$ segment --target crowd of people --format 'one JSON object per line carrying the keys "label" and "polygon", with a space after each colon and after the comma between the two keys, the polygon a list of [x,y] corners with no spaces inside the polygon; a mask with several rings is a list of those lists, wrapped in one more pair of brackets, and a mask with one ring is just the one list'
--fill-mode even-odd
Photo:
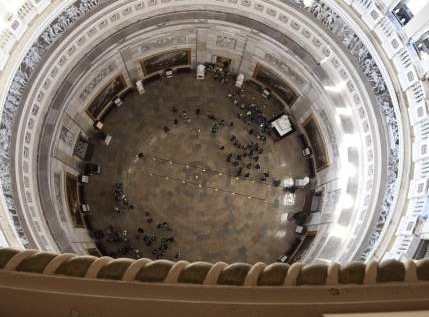
{"label": "crowd of people", "polygon": [[[167,222],[159,222],[155,223],[151,211],[147,210],[144,213],[144,222],[138,225],[136,224],[132,229],[126,228],[122,228],[118,225],[111,224],[99,234],[99,238],[104,240],[108,244],[105,249],[114,250],[108,253],[113,257],[129,257],[137,259],[144,257],[159,259],[163,259],[178,260],[182,254],[175,244],[176,241],[173,235],[173,230]],[[122,183],[115,183],[113,187],[113,196],[115,203],[112,212],[121,214],[134,209],[134,205],[129,203]]]}
{"label": "crowd of people", "polygon": [[[241,140],[233,133],[230,137],[230,149],[226,155],[226,162],[232,165],[235,169],[234,176],[247,178],[251,177],[255,180],[265,182],[270,177],[272,177],[271,173],[268,169],[264,169],[262,156],[267,138],[274,134],[270,126],[268,118],[264,115],[262,110],[254,103],[247,104],[231,95],[229,97],[233,99],[233,103],[237,109],[236,117],[245,124],[249,136],[247,141]],[[279,183],[273,177],[273,185]],[[250,136],[252,140],[248,141]]]}
{"label": "crowd of people", "polygon": [[[201,129],[201,125],[195,124],[195,131],[199,133],[211,133],[215,138],[222,129],[229,129],[230,140],[229,144],[219,144],[222,142],[217,142],[219,150],[224,151],[227,164],[232,167],[231,176],[249,178],[256,181],[266,182],[270,178],[272,182],[271,184],[276,187],[280,185],[280,181],[274,177],[268,168],[264,168],[263,161],[264,146],[268,138],[274,133],[269,123],[269,119],[264,114],[261,108],[254,102],[247,103],[243,95],[230,93],[228,96],[236,110],[234,118],[220,118],[213,112],[209,110],[204,114],[209,122],[206,129]],[[202,122],[194,119],[203,117],[200,107],[191,112],[196,116],[192,116],[186,110],[180,111],[177,106],[173,106],[171,109],[174,119],[173,120],[174,127],[182,123],[189,126],[196,122]],[[234,127],[237,128],[237,120],[243,122],[248,136],[246,136],[241,139],[234,134]],[[164,127],[164,133],[170,131],[169,127]],[[242,129],[242,125],[238,128]]]}

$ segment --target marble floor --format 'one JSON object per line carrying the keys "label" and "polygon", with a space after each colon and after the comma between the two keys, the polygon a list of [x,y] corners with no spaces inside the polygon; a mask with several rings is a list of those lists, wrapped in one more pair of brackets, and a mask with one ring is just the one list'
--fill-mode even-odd
{"label": "marble floor", "polygon": [[[309,172],[301,151],[301,147],[296,132],[279,141],[268,136],[266,142],[258,139],[260,126],[254,123],[249,125],[237,116],[241,113],[245,119],[249,104],[255,104],[262,112],[263,116],[270,120],[280,115],[284,107],[274,98],[262,99],[259,87],[253,84],[246,85],[240,95],[234,95],[233,83],[223,84],[209,77],[204,80],[196,80],[193,74],[182,74],[170,79],[162,79],[146,86],[146,94],[132,93],[126,97],[122,106],[113,110],[104,121],[104,131],[113,136],[109,146],[97,144],[91,161],[102,166],[102,175],[91,176],[89,184],[85,185],[85,196],[91,207],[91,222],[94,230],[103,230],[106,236],[99,241],[107,255],[115,256],[178,259],[193,261],[262,262],[271,263],[292,244],[295,238],[295,223],[288,221],[292,214],[302,209],[308,188],[295,191],[295,205],[289,206],[282,184],[276,187],[273,181],[283,182],[289,178],[306,176]],[[122,183],[128,205],[114,199],[114,183]],[[108,242],[107,233],[111,224],[110,231],[117,231],[122,242]],[[143,158],[137,157],[139,152],[145,153]],[[166,239],[173,237],[173,242]]]}

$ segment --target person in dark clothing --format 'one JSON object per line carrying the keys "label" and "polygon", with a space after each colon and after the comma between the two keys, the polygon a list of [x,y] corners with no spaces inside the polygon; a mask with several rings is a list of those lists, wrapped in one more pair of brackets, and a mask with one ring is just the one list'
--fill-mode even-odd
{"label": "person in dark clothing", "polygon": [[280,180],[273,180],[273,186],[276,187],[280,186],[281,182]]}

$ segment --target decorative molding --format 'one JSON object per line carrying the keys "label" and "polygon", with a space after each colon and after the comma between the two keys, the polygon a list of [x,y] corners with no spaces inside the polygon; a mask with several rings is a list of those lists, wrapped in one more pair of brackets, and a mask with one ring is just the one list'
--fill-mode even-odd
{"label": "decorative molding", "polygon": [[237,44],[237,39],[235,39],[235,38],[223,35],[218,35],[216,39],[216,46],[219,47],[230,49],[234,50],[236,48]]}
{"label": "decorative molding", "polygon": [[327,135],[326,133],[327,140],[333,152],[333,155],[338,158],[340,155],[335,131],[327,114],[324,110],[320,109],[319,108],[318,114],[324,124],[325,129],[327,130]]}
{"label": "decorative molding", "polygon": [[362,261],[367,260],[374,246],[377,242],[384,228],[386,220],[393,208],[392,204],[399,186],[398,181],[399,166],[400,138],[398,122],[392,100],[379,67],[364,44],[354,31],[352,27],[347,24],[340,15],[339,15],[323,1],[315,0],[311,5],[306,7],[302,1],[287,0],[292,4],[308,12],[314,16],[316,21],[323,25],[335,35],[348,50],[356,61],[360,69],[366,77],[371,86],[376,98],[378,106],[388,129],[393,138],[390,142],[389,147],[387,175],[387,183],[384,188],[383,203],[376,223],[373,228],[373,231],[360,257]]}
{"label": "decorative molding", "polygon": [[298,85],[303,85],[306,83],[305,82],[300,75],[299,75],[294,71],[286,64],[280,60],[276,57],[269,53],[265,53],[264,60],[269,64],[275,66],[279,69],[285,74],[286,74],[288,79],[290,79]]}
{"label": "decorative molding", "polygon": [[144,44],[140,46],[140,52],[145,53],[148,51],[161,48],[163,47],[167,47],[180,44],[190,44],[196,42],[196,31],[192,30],[186,30],[185,32],[181,31],[169,33],[165,34],[162,38],[158,38],[154,40],[149,40],[144,42]]}
{"label": "decorative molding", "polygon": [[63,196],[61,188],[62,188],[63,184],[61,177],[61,173],[55,172],[54,175],[54,181],[55,197],[58,210],[58,213],[62,222],[66,223],[68,221],[67,220],[64,209],[62,199]]}
{"label": "decorative molding", "polygon": [[0,170],[0,177],[3,193],[5,197],[7,208],[8,208],[14,224],[22,243],[26,247],[30,247],[29,242],[23,229],[19,217],[18,217],[11,184],[10,165],[11,156],[10,152],[12,133],[19,107],[25,90],[33,73],[53,44],[70,28],[79,20],[95,8],[99,4],[99,0],[78,0],[72,5],[68,7],[49,24],[29,49],[18,68],[10,85],[9,90],[4,105],[0,126],[0,163],[2,167]]}
{"label": "decorative molding", "polygon": [[101,82],[116,69],[116,63],[112,63],[107,66],[99,71],[96,76],[91,79],[89,83],[83,90],[79,97],[82,101],[85,101],[89,95],[93,92],[94,88]]}
{"label": "decorative molding", "polygon": [[62,141],[69,146],[72,146],[73,144],[74,138],[75,136],[67,127],[63,126],[60,133],[60,140]]}

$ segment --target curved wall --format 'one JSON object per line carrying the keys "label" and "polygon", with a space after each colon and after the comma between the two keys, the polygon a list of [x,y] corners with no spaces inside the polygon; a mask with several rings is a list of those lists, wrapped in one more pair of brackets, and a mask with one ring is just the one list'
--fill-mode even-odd
{"label": "curved wall", "polygon": [[[383,43],[385,52],[361,30],[339,29],[339,19],[354,21],[353,12],[333,2],[329,4],[341,17],[322,4],[323,19],[314,6],[302,11],[283,2],[247,1],[219,1],[208,4],[203,1],[136,1],[108,6],[108,2],[82,1],[73,6],[93,16],[78,25],[71,23],[75,31],[52,27],[43,33],[45,44],[51,40],[56,49],[50,49],[42,67],[38,67],[38,77],[33,76],[31,90],[24,90],[27,78],[16,76],[12,84],[20,90],[17,95],[8,95],[3,119],[9,108],[19,105],[10,97],[25,95],[25,104],[20,104],[20,122],[17,126],[14,171],[17,181],[15,189],[20,205],[18,209],[24,221],[31,244],[43,249],[83,252],[90,239],[81,245],[69,243],[85,236],[84,232],[75,232],[64,215],[64,198],[55,177],[57,171],[75,167],[72,162],[62,165],[55,153],[62,149],[68,151],[58,141],[61,124],[75,121],[78,130],[89,131],[91,122],[78,111],[82,94],[89,86],[94,91],[120,70],[130,84],[143,76],[136,61],[154,52],[174,47],[188,46],[194,38],[183,34],[183,24],[196,27],[194,64],[208,60],[217,53],[235,57],[242,61],[235,65],[237,71],[250,75],[256,62],[262,62],[279,72],[302,96],[291,110],[300,124],[311,112],[315,113],[328,145],[329,156],[334,164],[317,175],[319,190],[324,190],[321,219],[328,224],[316,226],[320,233],[313,248],[307,255],[307,261],[345,261],[355,258],[369,259],[386,230],[384,224],[403,209],[404,197],[398,194],[402,173],[405,177],[402,186],[407,187],[408,171],[399,159],[408,159],[408,142],[398,142],[402,132],[399,118],[408,115],[397,106],[395,88],[410,84],[403,80],[398,83],[395,76],[389,76],[395,69],[383,57],[394,57],[387,44]],[[363,68],[369,57],[378,64],[371,64],[371,71],[362,70],[370,79],[371,86],[353,65],[355,57]],[[350,123],[360,137],[359,146],[350,148]],[[356,166],[359,177],[341,174],[350,161]],[[23,66],[35,65],[42,60],[32,53],[26,56]],[[170,42],[160,42],[157,33],[171,29]],[[350,195],[347,190],[354,195],[353,208],[339,208]],[[153,23],[138,34],[138,25],[158,18],[160,23]],[[374,23],[367,17],[367,32],[381,24],[381,17]],[[93,63],[92,69],[80,69],[76,61]],[[106,60],[114,60],[112,68],[99,66]],[[173,18],[165,15],[173,10],[184,12]],[[273,54],[264,53],[265,45],[271,45]],[[379,90],[389,92],[394,98],[390,100]],[[41,132],[36,124],[43,120],[45,124]],[[352,232],[345,240],[340,237],[343,232]],[[10,184],[3,187],[7,198]],[[385,194],[377,192],[388,184]],[[103,45],[111,49],[104,55]],[[68,36],[57,41],[63,32]],[[328,20],[325,12],[333,12]],[[344,53],[344,45],[352,51]],[[90,76],[93,71],[103,75]],[[3,153],[8,152],[7,146],[3,146]],[[306,75],[298,79],[296,73]],[[56,197],[57,205],[53,201],[50,197]],[[335,35],[329,36],[329,28]],[[89,7],[80,7],[84,2]],[[9,209],[14,210],[9,200]],[[325,97],[316,99],[321,93]],[[404,129],[408,131],[407,120]],[[372,89],[376,93],[366,93]],[[145,49],[138,43],[144,43]]]}

